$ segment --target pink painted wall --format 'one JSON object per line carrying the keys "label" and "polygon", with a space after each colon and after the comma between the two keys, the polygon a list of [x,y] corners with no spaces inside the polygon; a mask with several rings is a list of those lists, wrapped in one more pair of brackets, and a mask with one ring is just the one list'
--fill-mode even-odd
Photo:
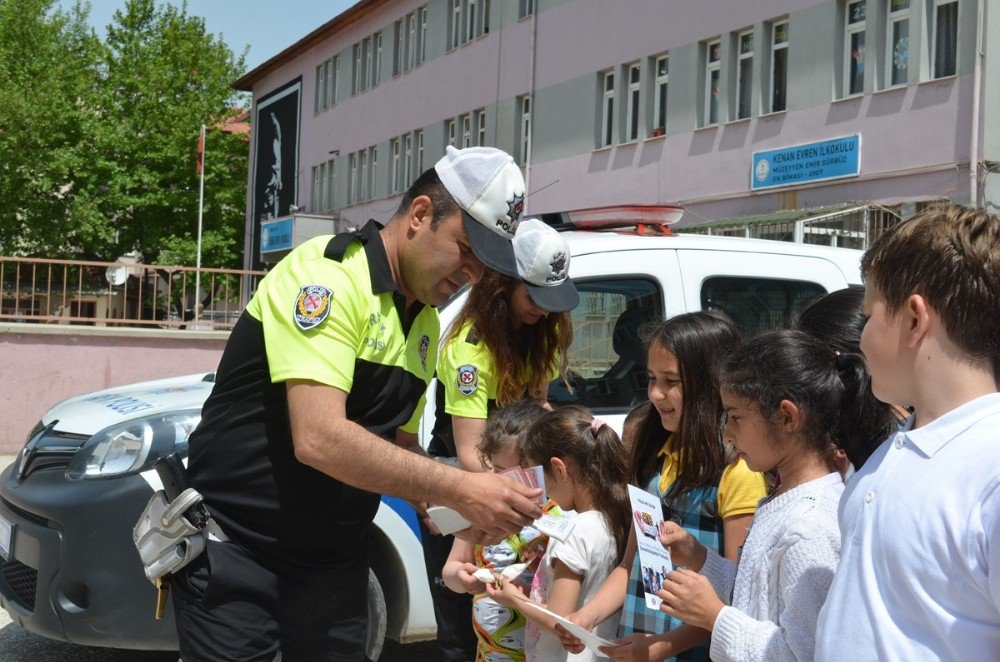
{"label": "pink painted wall", "polygon": [[225,332],[131,330],[116,332],[89,328],[77,329],[66,327],[58,328],[11,324],[0,327],[0,454],[14,454],[21,448],[29,431],[52,405],[70,396],[120,385],[216,369],[228,336]]}

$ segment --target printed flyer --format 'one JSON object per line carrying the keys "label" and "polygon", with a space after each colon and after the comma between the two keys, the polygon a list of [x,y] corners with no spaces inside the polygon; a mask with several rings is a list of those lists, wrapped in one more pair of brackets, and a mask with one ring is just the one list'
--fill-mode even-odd
{"label": "printed flyer", "polygon": [[637,547],[642,579],[645,592],[645,605],[652,610],[658,609],[661,600],[655,593],[662,585],[663,579],[673,568],[668,551],[658,540],[659,523],[663,520],[661,504],[658,498],[637,487],[630,485],[628,487],[632,513],[632,520],[636,533]]}

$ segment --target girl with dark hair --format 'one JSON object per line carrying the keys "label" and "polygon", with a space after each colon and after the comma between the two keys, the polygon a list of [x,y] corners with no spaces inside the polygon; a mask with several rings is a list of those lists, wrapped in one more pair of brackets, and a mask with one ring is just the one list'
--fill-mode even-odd
{"label": "girl with dark hair", "polygon": [[[494,545],[473,545],[456,538],[442,574],[445,585],[454,592],[472,594],[472,623],[478,643],[475,658],[479,662],[525,662],[524,639],[525,617],[519,608],[502,605],[488,595],[485,586],[474,574],[483,567],[498,574],[514,564],[526,563],[527,567],[514,582],[528,587],[549,539],[533,527],[527,526],[519,534],[513,535]],[[489,419],[477,451],[483,466],[497,473],[524,465],[521,449],[528,430],[546,411],[537,401],[526,399],[495,411]],[[550,513],[559,511],[549,502],[543,510]]]}
{"label": "girl with dark hair", "polygon": [[663,522],[659,540],[670,550],[672,562],[681,568],[669,573],[659,594],[663,601],[661,610],[690,624],[712,630],[711,651],[712,660],[794,660],[813,659],[818,618],[840,557],[840,533],[836,511],[844,488],[840,473],[833,471],[832,454],[837,439],[862,439],[886,433],[882,417],[863,416],[860,406],[870,395],[866,366],[860,355],[839,353],[800,330],[765,333],[744,344],[722,364],[719,386],[727,417],[725,435],[753,471],[777,471],[782,481],[776,491],[759,505],[737,564],[708,549],[675,523]]}
{"label": "girl with dark hair", "polygon": [[[488,270],[471,289],[465,305],[445,335],[438,355],[435,423],[427,450],[430,456],[469,471],[483,471],[476,450],[493,411],[527,397],[545,403],[549,381],[566,372],[567,351],[573,339],[570,313],[580,298],[568,274],[570,262],[569,245],[556,230],[535,219],[523,219],[512,242],[520,278]],[[432,535],[423,525],[422,537],[429,587],[434,602],[439,644],[444,662],[467,662],[476,656],[476,642],[468,627],[470,596],[457,594],[443,586],[442,569],[452,549],[453,537]]]}
{"label": "girl with dark hair", "polygon": [[[865,290],[859,286],[830,292],[814,301],[800,313],[795,328],[813,336],[835,351],[861,356],[860,343],[861,334],[867,319],[862,310]],[[838,467],[846,478],[863,465],[873,452],[899,423],[910,414],[903,408],[879,402],[871,392],[870,379],[866,373],[865,396],[861,399],[854,414],[872,424],[862,427],[864,431],[861,436],[851,435],[833,440],[839,451],[836,457]]]}
{"label": "girl with dark hair", "polygon": [[[767,493],[763,475],[751,471],[726,448],[721,439],[723,411],[713,369],[739,341],[739,331],[722,313],[696,312],[676,316],[645,333],[648,345],[648,394],[652,406],[639,426],[632,451],[627,480],[662,499],[665,520],[673,520],[694,533],[702,543],[730,559],[735,559],[758,502]],[[614,659],[657,659],[708,660],[708,633],[646,606],[634,531],[630,531],[628,546],[622,563],[614,570],[597,597],[570,618],[588,629],[622,609],[618,646],[605,651]],[[570,636],[562,639],[568,650],[579,651],[583,645]]]}
{"label": "girl with dark hair", "polygon": [[[563,541],[551,539],[533,580],[529,599],[511,582],[498,578],[499,586],[487,585],[487,590],[494,599],[507,606],[520,609],[530,622],[526,631],[525,648],[528,660],[555,662],[568,659],[557,635],[553,618],[531,607],[537,603],[558,614],[564,615],[574,611],[592,597],[624,554],[631,522],[625,475],[625,451],[617,434],[611,427],[580,406],[570,405],[545,414],[530,429],[522,446],[522,456],[527,463],[543,466],[548,496],[564,510],[575,510],[574,526]],[[610,622],[596,630],[599,637],[613,635],[616,623]],[[597,659],[592,651],[572,658],[579,662]]]}

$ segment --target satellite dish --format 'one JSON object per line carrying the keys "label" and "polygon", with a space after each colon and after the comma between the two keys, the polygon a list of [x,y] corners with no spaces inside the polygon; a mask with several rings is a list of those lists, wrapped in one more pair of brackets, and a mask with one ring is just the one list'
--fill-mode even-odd
{"label": "satellite dish", "polygon": [[127,280],[129,276],[129,270],[127,267],[120,265],[112,265],[107,268],[105,274],[106,279],[109,285],[117,287],[123,285]]}

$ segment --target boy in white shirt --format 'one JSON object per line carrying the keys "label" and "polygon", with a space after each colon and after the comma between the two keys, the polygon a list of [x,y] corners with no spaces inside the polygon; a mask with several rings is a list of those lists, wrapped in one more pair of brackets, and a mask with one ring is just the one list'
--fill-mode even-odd
{"label": "boy in white shirt", "polygon": [[899,431],[886,440],[849,482],[839,507],[843,554],[818,623],[816,660],[1000,660],[1000,395],[996,389],[1000,363],[1000,218],[977,210],[951,206],[934,208],[887,231],[866,253],[861,264],[867,287],[864,311],[869,317],[860,343],[872,377],[872,391],[881,401],[912,406],[916,412]]}

